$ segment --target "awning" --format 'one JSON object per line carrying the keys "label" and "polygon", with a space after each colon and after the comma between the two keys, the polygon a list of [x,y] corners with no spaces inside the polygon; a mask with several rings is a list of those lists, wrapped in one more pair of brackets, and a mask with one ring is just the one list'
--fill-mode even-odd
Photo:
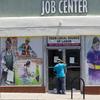
{"label": "awning", "polygon": [[100,16],[66,16],[68,17],[62,16],[57,16],[55,17],[1,17],[0,20],[0,37],[7,37],[11,36],[12,37],[19,36],[17,37],[22,36],[60,36],[64,35],[62,36],[71,35],[100,35]]}

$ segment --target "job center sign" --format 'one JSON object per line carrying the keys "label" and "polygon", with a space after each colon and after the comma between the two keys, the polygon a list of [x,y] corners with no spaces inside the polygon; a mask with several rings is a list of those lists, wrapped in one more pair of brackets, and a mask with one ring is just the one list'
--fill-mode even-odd
{"label": "job center sign", "polygon": [[52,14],[52,15],[58,12],[60,15],[63,14],[87,14],[88,10],[88,4],[87,0],[56,0],[58,1],[54,0],[43,0],[41,4],[42,8],[41,6],[41,15],[45,15]]}
{"label": "job center sign", "polygon": [[0,17],[19,17],[24,16],[22,17],[26,16],[24,17],[31,16],[31,17],[38,16],[42,16],[40,17],[45,16],[78,16],[95,15],[100,15],[100,0],[0,0]]}

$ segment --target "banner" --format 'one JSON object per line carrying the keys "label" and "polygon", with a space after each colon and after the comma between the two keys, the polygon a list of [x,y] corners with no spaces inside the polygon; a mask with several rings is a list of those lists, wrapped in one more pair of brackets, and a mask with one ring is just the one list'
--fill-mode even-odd
{"label": "banner", "polygon": [[7,38],[1,38],[1,47],[0,52],[1,50],[0,57],[0,75],[1,73],[0,80],[0,84],[1,86],[14,85],[41,85],[43,81],[42,78],[42,64],[43,60],[42,51],[42,38],[19,38],[13,37],[9,37]]}
{"label": "banner", "polygon": [[88,79],[89,85],[100,85],[100,36],[88,36],[87,35],[85,44],[86,48],[86,66],[88,69],[88,77],[89,75]]}
{"label": "banner", "polygon": [[16,61],[16,65],[14,66],[16,66],[15,73],[15,84],[18,85],[41,85],[42,83],[42,74],[41,69],[42,71],[42,66],[41,59],[31,59],[29,60],[25,59],[21,59]]}
{"label": "banner", "polygon": [[65,36],[67,37],[63,36],[65,37],[61,36],[56,37],[52,36],[54,37],[48,37],[48,39],[47,43],[48,41],[47,45],[50,46],[80,46],[80,36]]}

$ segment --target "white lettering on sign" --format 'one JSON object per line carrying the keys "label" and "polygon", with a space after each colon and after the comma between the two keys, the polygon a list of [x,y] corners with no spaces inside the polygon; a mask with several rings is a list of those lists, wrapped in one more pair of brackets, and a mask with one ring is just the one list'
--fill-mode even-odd
{"label": "white lettering on sign", "polygon": [[56,11],[56,7],[55,6],[56,4],[54,0],[48,1],[49,0],[45,1],[42,1],[42,11],[41,15],[44,15],[46,13],[47,14],[51,14],[49,13],[54,14]]}
{"label": "white lettering on sign", "polygon": [[59,14],[75,14],[73,13],[78,14],[79,13],[80,14],[84,14],[85,12],[85,15],[88,11],[88,4],[87,0],[57,0],[59,1],[51,0],[43,0],[42,3],[41,11],[41,15],[56,14],[54,13],[59,12]]}

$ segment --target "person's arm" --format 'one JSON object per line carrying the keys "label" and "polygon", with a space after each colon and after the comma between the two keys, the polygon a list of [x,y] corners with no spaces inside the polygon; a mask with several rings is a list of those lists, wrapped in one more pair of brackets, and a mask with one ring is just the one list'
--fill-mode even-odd
{"label": "person's arm", "polygon": [[34,52],[29,44],[29,49],[33,57],[37,57],[37,53],[36,55],[35,50]]}
{"label": "person's arm", "polygon": [[8,69],[6,66],[5,57],[5,52],[7,51],[3,50],[1,54],[1,68],[5,71],[9,70]]}
{"label": "person's arm", "polygon": [[94,69],[95,67],[95,56],[94,52],[89,51],[87,55],[87,62],[89,66],[89,68],[90,68]]}
{"label": "person's arm", "polygon": [[20,51],[24,50],[23,46],[25,45],[23,44],[21,44],[18,48],[19,52]]}

